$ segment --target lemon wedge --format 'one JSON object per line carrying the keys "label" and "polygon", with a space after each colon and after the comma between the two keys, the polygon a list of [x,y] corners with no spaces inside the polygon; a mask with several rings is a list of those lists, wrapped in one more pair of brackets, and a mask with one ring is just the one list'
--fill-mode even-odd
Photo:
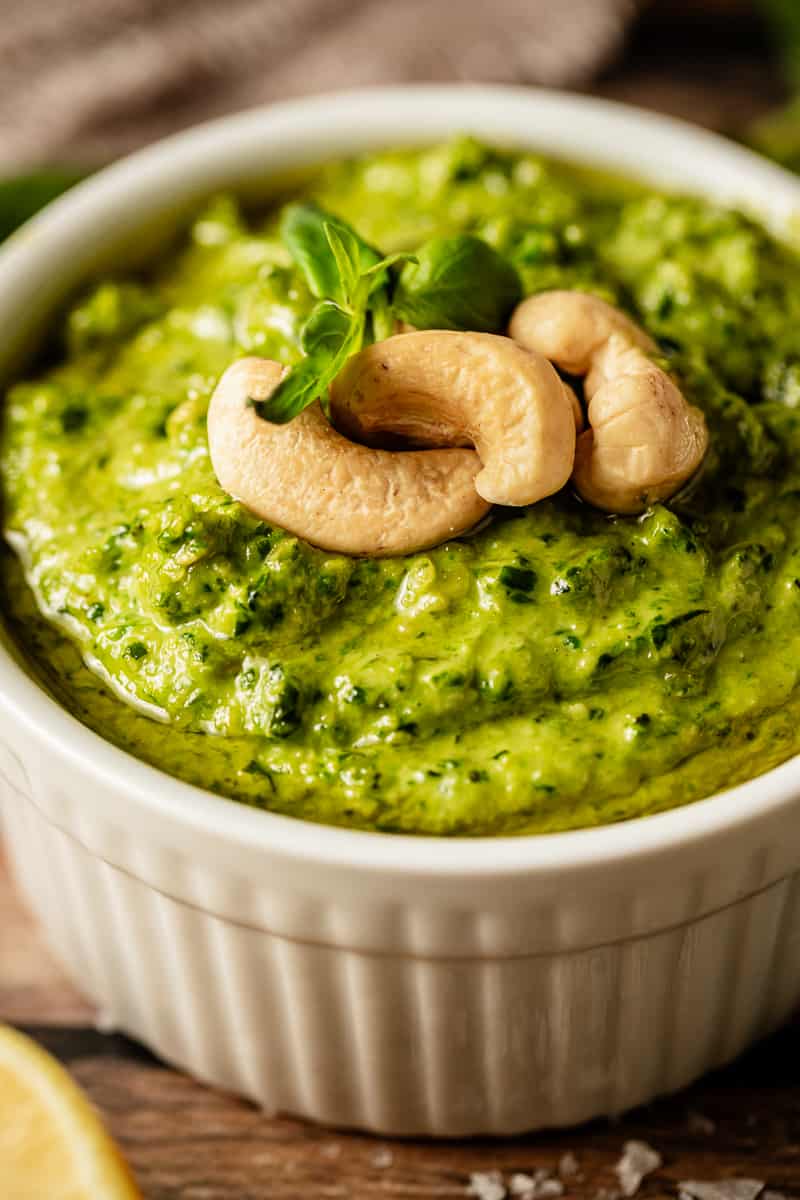
{"label": "lemon wedge", "polygon": [[131,1175],[88,1099],[65,1070],[32,1040],[7,1026],[0,1024],[0,1192],[4,1200],[128,1200],[142,1200]]}

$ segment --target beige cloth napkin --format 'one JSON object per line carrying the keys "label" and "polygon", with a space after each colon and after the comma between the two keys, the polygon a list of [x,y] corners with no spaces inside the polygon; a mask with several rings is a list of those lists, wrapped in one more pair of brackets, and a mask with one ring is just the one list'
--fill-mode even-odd
{"label": "beige cloth napkin", "polygon": [[0,171],[41,162],[96,164],[196,120],[280,97],[377,82],[448,80],[530,82],[564,86],[584,84],[618,52],[639,0],[0,0]]}

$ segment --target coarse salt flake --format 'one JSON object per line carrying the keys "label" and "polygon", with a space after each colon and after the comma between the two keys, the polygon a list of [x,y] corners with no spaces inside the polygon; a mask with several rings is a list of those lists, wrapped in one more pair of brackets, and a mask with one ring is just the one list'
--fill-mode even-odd
{"label": "coarse salt flake", "polygon": [[480,1200],[506,1200],[507,1192],[502,1176],[497,1170],[487,1172],[475,1172],[470,1175],[468,1194]]}
{"label": "coarse salt flake", "polygon": [[683,1181],[678,1184],[680,1193],[695,1200],[755,1200],[765,1188],[765,1182],[744,1178],[728,1178],[717,1181]]}
{"label": "coarse salt flake", "polygon": [[645,1142],[634,1140],[624,1143],[623,1154],[614,1168],[624,1197],[634,1197],[646,1176],[659,1168],[662,1164],[661,1155]]}

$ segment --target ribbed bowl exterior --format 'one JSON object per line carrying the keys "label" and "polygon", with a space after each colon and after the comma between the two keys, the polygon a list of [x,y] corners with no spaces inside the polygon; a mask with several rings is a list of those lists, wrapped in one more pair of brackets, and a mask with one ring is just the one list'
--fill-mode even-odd
{"label": "ribbed bowl exterior", "polygon": [[[798,759],[728,793],[673,812],[605,829],[539,838],[455,840],[397,838],[324,828],[246,809],[180,783],[130,758],[81,726],[34,682],[13,641],[0,630],[0,797],[14,870],[56,953],[105,1019],[203,1079],[245,1094],[267,1108],[388,1134],[506,1134],[614,1113],[682,1086],[780,1024],[800,999],[800,766]],[[679,123],[598,100],[530,89],[419,87],[317,97],[241,114],[167,140],[96,175],[58,201],[0,248],[0,377],[7,377],[35,346],[52,312],[90,275],[147,258],[203,196],[228,188],[263,195],[264,183],[340,155],[463,132],[638,176],[751,208],[776,230],[790,230],[800,210],[799,181],[738,147]]]}
{"label": "ribbed bowl exterior", "polygon": [[[457,956],[369,951],[276,934],[248,921],[270,910],[268,890],[221,878],[216,868],[178,861],[155,846],[132,846],[128,867],[114,865],[87,849],[61,798],[68,828],[50,823],[18,770],[15,786],[7,769],[3,792],[5,828],[16,875],[56,954],[111,1027],[130,1033],[166,1059],[208,1082],[248,1096],[266,1109],[393,1135],[510,1134],[539,1127],[573,1124],[601,1114],[614,1114],[677,1088],[731,1057],[784,1020],[800,998],[800,889],[796,873],[712,913],[642,936],[621,936],[605,945],[540,953]],[[208,908],[141,881],[141,870],[170,888],[182,871],[209,900]],[[328,913],[316,912],[312,930],[348,928],[349,913],[332,902]],[[213,912],[213,897],[233,887],[243,920],[228,919]],[[415,937],[435,946],[443,930],[431,927]]]}

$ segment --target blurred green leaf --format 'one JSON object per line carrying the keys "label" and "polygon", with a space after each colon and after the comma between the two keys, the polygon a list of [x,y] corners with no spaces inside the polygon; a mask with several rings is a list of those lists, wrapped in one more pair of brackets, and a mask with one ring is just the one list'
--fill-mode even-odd
{"label": "blurred green leaf", "polygon": [[782,65],[787,82],[792,89],[800,90],[800,3],[796,0],[759,0],[759,5],[766,19],[769,33],[774,44],[776,53]]}
{"label": "blurred green leaf", "polygon": [[761,153],[796,171],[800,171],[800,0],[758,0],[758,7],[763,15],[769,36],[774,46],[775,54],[788,87],[796,94],[790,101],[752,122],[745,133],[745,141]]}
{"label": "blurred green leaf", "polygon": [[768,113],[751,124],[747,131],[746,140],[754,149],[794,171],[800,171],[800,95],[785,105]]}
{"label": "blurred green leaf", "polygon": [[87,173],[76,169],[54,168],[40,170],[0,180],[0,240],[4,239],[42,208],[84,178]]}

